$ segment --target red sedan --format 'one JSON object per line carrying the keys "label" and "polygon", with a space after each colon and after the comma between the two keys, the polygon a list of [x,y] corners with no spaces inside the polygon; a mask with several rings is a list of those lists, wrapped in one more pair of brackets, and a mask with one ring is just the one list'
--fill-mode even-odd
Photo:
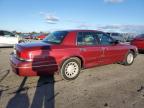
{"label": "red sedan", "polygon": [[131,42],[131,44],[137,46],[138,50],[140,51],[144,51],[144,34],[142,34],[140,35],[135,37]]}
{"label": "red sedan", "polygon": [[45,39],[40,42],[30,43],[21,43],[16,45],[15,50],[13,54],[11,54],[10,59],[11,65],[14,72],[21,76],[33,76],[50,75],[55,73],[56,72],[60,73],[63,79],[70,80],[77,78],[79,74],[81,69],[97,66],[115,63],[120,63],[126,65],[131,65],[133,62],[137,54],[137,49],[135,46],[122,44],[118,43],[118,41],[114,41],[111,37],[104,33],[99,31],[89,30],[68,30],[64,31],[57,31],[49,34]]}
{"label": "red sedan", "polygon": [[34,38],[30,35],[26,36],[25,35],[24,39],[32,39]]}

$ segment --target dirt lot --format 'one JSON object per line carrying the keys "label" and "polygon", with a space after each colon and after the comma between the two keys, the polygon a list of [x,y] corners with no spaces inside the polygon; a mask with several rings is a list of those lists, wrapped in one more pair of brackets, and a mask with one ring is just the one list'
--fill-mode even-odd
{"label": "dirt lot", "polygon": [[131,66],[124,66],[117,64],[108,65],[89,69],[82,71],[80,75],[76,80],[72,81],[65,81],[60,79],[57,75],[53,78],[54,77],[20,77],[14,74],[11,70],[9,64],[9,55],[13,48],[2,48],[0,51],[0,108],[57,108],[144,108],[144,54],[140,54],[135,60],[134,64]]}

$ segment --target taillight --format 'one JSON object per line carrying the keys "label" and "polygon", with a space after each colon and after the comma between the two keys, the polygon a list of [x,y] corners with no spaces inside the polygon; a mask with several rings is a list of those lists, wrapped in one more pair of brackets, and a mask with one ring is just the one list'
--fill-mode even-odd
{"label": "taillight", "polygon": [[16,51],[17,53],[16,54],[18,55],[16,55],[19,60],[24,61],[32,61],[30,56],[28,52],[23,51],[23,52]]}
{"label": "taillight", "polygon": [[13,53],[18,60],[25,61],[32,61],[31,52],[26,50],[23,50],[19,45],[18,43],[14,48],[14,49]]}
{"label": "taillight", "polygon": [[21,58],[25,59],[29,59],[28,53],[26,52],[21,52],[20,55]]}

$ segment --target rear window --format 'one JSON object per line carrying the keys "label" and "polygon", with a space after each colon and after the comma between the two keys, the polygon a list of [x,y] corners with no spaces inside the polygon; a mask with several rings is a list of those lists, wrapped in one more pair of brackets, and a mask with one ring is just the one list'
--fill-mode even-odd
{"label": "rear window", "polygon": [[64,37],[69,33],[66,31],[58,31],[51,33],[42,41],[49,43],[55,44],[59,44],[63,41]]}

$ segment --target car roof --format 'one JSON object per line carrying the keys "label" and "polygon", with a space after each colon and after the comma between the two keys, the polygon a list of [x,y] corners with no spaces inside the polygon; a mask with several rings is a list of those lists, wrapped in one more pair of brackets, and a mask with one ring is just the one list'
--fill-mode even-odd
{"label": "car roof", "polygon": [[58,30],[61,31],[74,32],[101,32],[103,31],[93,30],[85,30],[77,29],[73,29],[71,30]]}

